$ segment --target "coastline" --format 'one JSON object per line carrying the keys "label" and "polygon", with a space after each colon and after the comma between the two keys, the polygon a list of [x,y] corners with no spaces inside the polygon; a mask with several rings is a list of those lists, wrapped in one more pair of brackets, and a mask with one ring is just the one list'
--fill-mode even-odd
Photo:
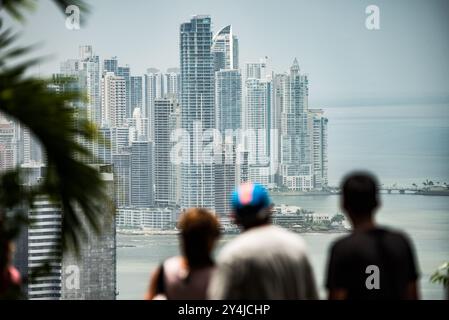
{"label": "coastline", "polygon": [[[270,195],[274,197],[279,196],[327,196],[338,195],[341,193],[338,191],[269,191]],[[388,192],[388,189],[383,189],[379,192],[382,194],[395,194],[410,195],[433,196],[449,196],[449,190],[415,190],[411,191],[409,190],[403,192],[399,189],[394,192]]]}
{"label": "coastline", "polygon": [[[118,230],[115,232],[119,235],[144,236],[157,236],[162,235],[160,236],[171,235],[178,235],[180,232],[177,230]],[[320,230],[312,230],[314,229],[306,230],[295,230],[287,227],[287,230],[300,234],[341,234],[350,232],[350,229],[342,229]],[[239,230],[234,232],[222,232],[222,235],[237,235],[241,233]]]}
{"label": "coastline", "polygon": [[321,196],[338,195],[338,192],[322,191],[269,191],[270,195],[273,196]]}

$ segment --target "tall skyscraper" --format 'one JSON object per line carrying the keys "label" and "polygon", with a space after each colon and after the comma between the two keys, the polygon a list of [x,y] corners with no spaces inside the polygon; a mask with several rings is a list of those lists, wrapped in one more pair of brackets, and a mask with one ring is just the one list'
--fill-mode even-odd
{"label": "tall skyscraper", "polygon": [[17,142],[21,144],[20,151],[21,158],[18,160],[22,163],[42,163],[43,159],[42,148],[40,143],[36,137],[31,133],[29,129],[24,127],[20,125],[16,125],[14,130],[21,130],[18,134],[20,140]]}
{"label": "tall skyscraper", "polygon": [[295,57],[288,76],[288,103],[284,104],[281,114],[281,125],[282,129],[281,138],[281,157],[280,174],[282,181],[282,185],[288,189],[306,191],[313,188],[313,173],[311,153],[311,143],[308,122],[308,80],[306,75],[300,74],[300,68],[297,60]]}
{"label": "tall skyscraper", "polygon": [[116,75],[122,77],[125,81],[125,93],[126,113],[126,118],[128,118],[132,117],[131,95],[131,80],[130,69],[129,65],[124,67],[120,66],[117,68],[117,72]]}
{"label": "tall skyscraper", "polygon": [[[181,77],[181,126],[193,137],[201,135],[203,130],[215,128],[214,87],[214,64],[211,50],[212,42],[211,20],[210,16],[196,15],[188,22],[182,24],[180,28],[180,55]],[[196,207],[207,207],[211,209],[215,209],[214,186],[214,166],[212,158],[202,154],[203,149],[201,144],[193,143],[189,141],[183,141],[191,146],[184,156],[184,161],[181,167],[181,183],[182,187],[181,208]]]}
{"label": "tall skyscraper", "polygon": [[131,204],[131,156],[130,152],[121,151],[123,152],[117,153],[112,155],[112,161],[114,168],[115,197],[115,202],[117,207],[128,206]]}
{"label": "tall skyscraper", "polygon": [[268,125],[269,110],[268,105],[269,103],[267,94],[268,90],[268,84],[266,80],[252,79],[248,79],[246,83],[247,89],[247,108],[248,112],[247,117],[247,130],[251,133],[248,138],[249,163],[250,165],[249,173],[251,181],[256,181],[267,185],[269,180],[267,168],[269,164],[269,154],[268,141],[269,123]]}
{"label": "tall skyscraper", "polygon": [[[16,266],[24,277],[36,276],[30,278],[32,280],[24,285],[24,292],[28,299],[33,300],[60,300],[62,292],[62,244],[61,240],[62,222],[62,209],[60,205],[52,202],[46,197],[40,197],[35,200],[33,207],[28,210],[28,218],[31,223],[26,227],[22,229],[16,243],[16,250],[14,258]],[[35,275],[37,270],[39,268],[48,268],[45,273]]]}
{"label": "tall skyscraper", "polygon": [[245,68],[245,79],[261,79],[259,80],[265,79],[268,74],[268,71],[267,58],[263,58],[258,62],[254,62],[246,63]]}
{"label": "tall skyscraper", "polygon": [[166,98],[164,99],[156,99],[154,105],[155,109],[154,134],[154,166],[155,204],[162,206],[172,206],[178,204],[178,200],[179,172],[179,165],[174,163],[171,159],[170,154],[174,144],[171,140],[171,135],[174,130],[180,127],[180,112],[179,105],[176,99],[172,98]]}
{"label": "tall skyscraper", "polygon": [[133,112],[133,118],[128,120],[130,120],[130,134],[129,139],[130,143],[133,141],[147,141],[149,138],[149,125],[148,118],[143,117],[142,112],[140,108],[135,108]]}
{"label": "tall skyscraper", "polygon": [[104,59],[103,62],[103,71],[102,73],[103,75],[108,72],[111,72],[117,75],[118,67],[118,61],[117,57],[112,57],[109,59]]}
{"label": "tall skyscraper", "polygon": [[235,186],[240,175],[240,170],[237,164],[238,155],[235,153],[240,149],[236,147],[240,141],[239,130],[242,129],[242,83],[241,74],[238,68],[238,42],[237,38],[233,33],[232,26],[228,25],[220,30],[213,38],[212,50],[214,59],[215,81],[215,99],[216,125],[221,135],[221,152],[215,164],[215,204],[216,212],[223,217],[231,211],[230,203],[228,198]]}
{"label": "tall skyscraper", "polygon": [[[48,89],[55,92],[70,92],[77,91],[86,92],[86,71],[81,69],[73,71],[74,73],[67,69],[67,73],[52,74],[52,83],[48,85]],[[40,144],[35,142],[37,141],[32,135],[30,136],[26,129],[23,129],[21,134],[23,138],[23,157],[25,164],[30,158],[32,162],[45,162],[44,157],[42,154],[42,148],[35,146]],[[83,100],[69,101],[68,104],[71,107],[74,114],[73,121],[73,126],[78,129],[81,129],[80,124],[85,120],[93,121],[91,117],[92,113],[89,111],[92,105],[91,103]],[[92,154],[97,152],[97,145],[84,137],[74,133],[74,140],[78,142]],[[79,153],[75,155],[77,159],[86,163],[92,163],[93,159],[87,155]],[[101,89],[99,93],[100,103],[100,113],[95,112],[95,115],[99,115],[102,119],[101,104]],[[68,75],[74,80],[72,81],[60,81]],[[98,128],[101,122],[97,122],[98,119],[93,122]],[[97,93],[95,93],[95,99],[97,99]],[[95,70],[92,74],[96,74],[96,67]],[[98,106],[95,102],[96,107],[94,109],[96,110]],[[100,81],[99,76],[97,81]],[[95,80],[95,87],[97,86]],[[60,70],[63,71],[64,67]]]}
{"label": "tall skyscraper", "polygon": [[65,75],[66,76],[74,76],[78,77],[79,76],[80,66],[80,60],[78,59],[69,59],[60,63],[60,73]]}
{"label": "tall skyscraper", "polygon": [[242,84],[240,70],[223,70],[223,69],[215,73],[216,81],[215,87],[216,107],[216,117],[217,129],[224,135],[226,130],[236,130],[242,128],[241,118],[242,110],[242,103],[241,99],[242,95]]}
{"label": "tall skyscraper", "polygon": [[87,91],[88,100],[86,105],[88,119],[100,127],[102,118],[101,99],[100,63],[99,57],[93,54],[92,46],[80,46],[80,54],[79,65],[80,71],[79,73],[80,89]]}
{"label": "tall skyscraper", "polygon": [[311,149],[312,154],[314,183],[314,188],[320,190],[327,186],[328,182],[328,167],[327,144],[328,129],[327,128],[328,119],[324,117],[324,112],[320,109],[309,109],[310,122],[311,128],[308,130],[311,132],[312,142],[312,151]]}
{"label": "tall skyscraper", "polygon": [[145,108],[142,113],[146,117],[148,118],[151,140],[154,136],[154,102],[156,99],[171,98],[176,98],[179,102],[180,98],[180,74],[178,68],[169,68],[166,73],[162,73],[159,69],[153,68],[149,68],[144,76],[145,82],[145,86],[144,90],[145,94]]}
{"label": "tall skyscraper", "polygon": [[153,171],[153,143],[149,141],[134,141],[131,145],[130,149],[131,157],[131,205],[138,207],[150,207],[154,205]]}
{"label": "tall skyscraper", "polygon": [[117,127],[121,126],[125,123],[126,117],[126,82],[124,78],[116,75],[112,72],[108,72],[103,76],[102,83],[102,94],[103,116],[104,116],[103,123],[107,126],[113,127]]}
{"label": "tall skyscraper", "polygon": [[222,217],[225,217],[232,211],[230,199],[230,195],[237,184],[237,179],[239,176],[239,171],[241,167],[236,164],[236,145],[234,137],[230,136],[226,136],[222,144],[222,151],[218,162],[217,160],[214,165],[215,177],[215,189],[214,193],[215,197],[215,212]]}
{"label": "tall skyscraper", "polygon": [[266,63],[259,63],[258,65],[254,64],[246,67],[252,71],[246,73],[252,76],[247,78],[245,84],[245,127],[247,135],[245,139],[245,147],[248,152],[249,176],[250,181],[258,182],[268,186],[272,181],[272,168],[270,168],[271,110],[273,104],[272,93],[272,81],[269,77],[261,78],[256,78],[263,75],[266,67]]}
{"label": "tall skyscraper", "polygon": [[179,69],[175,68],[169,68],[166,74],[164,74],[165,88],[165,93],[164,97],[171,98],[176,98],[179,102],[180,96],[180,76]]}
{"label": "tall skyscraper", "polygon": [[18,156],[15,138],[15,127],[13,122],[7,120],[0,115],[0,172],[7,170],[12,169],[17,165]]}
{"label": "tall skyscraper", "polygon": [[233,33],[232,26],[228,25],[220,30],[213,38],[213,44],[211,49],[213,53],[214,59],[214,70],[219,71],[223,69],[239,69],[238,52],[238,41],[237,37]]}
{"label": "tall skyscraper", "polygon": [[145,82],[145,109],[143,113],[144,117],[148,118],[149,126],[149,131],[150,139],[153,139],[154,135],[154,103],[155,99],[159,99],[164,97],[164,78],[162,73],[157,69],[153,68],[149,68],[144,76]]}
{"label": "tall skyscraper", "polygon": [[[87,239],[81,243],[79,256],[69,252],[65,253],[63,259],[62,290],[62,298],[72,300],[115,300],[117,291],[116,284],[116,233],[114,207],[114,178],[112,165],[101,165],[95,164],[94,166],[99,172],[104,183],[106,196],[111,200],[100,203],[103,214],[99,227],[100,233],[98,234],[88,226]],[[80,220],[83,225],[87,225],[86,217],[84,215]]]}
{"label": "tall skyscraper", "polygon": [[143,85],[142,76],[131,76],[130,79],[130,100],[131,116],[133,113],[135,108],[140,108],[143,112]]}

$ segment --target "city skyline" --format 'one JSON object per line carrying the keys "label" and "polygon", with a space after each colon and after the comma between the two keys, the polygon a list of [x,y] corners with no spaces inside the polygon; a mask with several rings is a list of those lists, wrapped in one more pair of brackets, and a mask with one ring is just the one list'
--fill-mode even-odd
{"label": "city skyline", "polygon": [[[208,207],[224,217],[230,209],[225,197],[238,184],[249,181],[258,181],[271,189],[284,188],[294,191],[324,190],[327,186],[327,118],[315,132],[314,111],[308,111],[309,87],[308,76],[300,72],[299,60],[294,59],[289,71],[280,74],[274,72],[274,66],[267,57],[239,66],[239,35],[231,25],[225,25],[216,32],[212,30],[213,21],[210,15],[196,15],[188,22],[180,24],[179,69],[170,68],[165,73],[156,68],[148,68],[144,76],[139,76],[113,52],[103,57],[98,55],[94,46],[83,44],[79,46],[78,56],[60,62],[60,72],[53,75],[54,79],[64,76],[75,77],[74,87],[87,93],[87,101],[71,103],[79,117],[86,117],[100,129],[101,143],[80,142],[93,153],[94,159],[85,159],[90,163],[100,162],[114,165],[115,179],[115,199],[118,206],[133,206],[141,208],[157,206]],[[9,162],[22,165],[31,163],[31,148],[23,148],[31,138],[13,129],[6,133],[17,150],[25,149],[26,153],[17,151]],[[173,153],[180,144],[182,152],[178,160],[173,158]],[[52,90],[63,91],[72,89],[51,85]],[[44,163],[45,159],[41,154],[33,163]],[[182,130],[181,141],[175,137],[177,130]],[[166,167],[169,160],[171,168]]]}
{"label": "city skyline", "polygon": [[[422,101],[430,99],[436,101],[449,100],[449,90],[443,84],[448,82],[449,63],[445,58],[449,52],[449,42],[444,34],[449,28],[447,15],[449,4],[444,1],[437,1],[432,7],[417,1],[400,1],[390,2],[382,0],[376,2],[380,9],[381,29],[372,31],[365,28],[365,8],[372,2],[366,1],[349,1],[342,3],[323,1],[308,3],[301,1],[285,1],[283,7],[268,3],[261,6],[252,0],[230,6],[214,2],[200,0],[187,3],[173,0],[157,4],[146,1],[135,1],[131,10],[124,13],[119,2],[97,1],[93,3],[89,23],[76,31],[67,30],[61,20],[41,18],[50,14],[58,15],[57,10],[50,3],[42,3],[23,30],[23,41],[43,43],[42,48],[36,54],[51,54],[59,60],[67,59],[80,43],[94,43],[100,56],[113,52],[141,76],[147,68],[157,66],[162,70],[178,66],[177,51],[177,25],[187,17],[204,12],[210,13],[214,21],[214,33],[222,26],[232,24],[245,44],[239,47],[241,64],[257,59],[261,56],[268,56],[279,69],[274,71],[279,72],[288,69],[292,56],[297,56],[301,65],[312,74],[314,86],[311,90],[311,106],[320,105],[332,106]],[[33,71],[45,75],[50,75],[56,67],[56,62],[46,61]],[[168,6],[177,6],[177,11],[168,10]],[[114,37],[119,37],[121,45],[117,46]],[[6,25],[14,23],[5,19]],[[142,42],[138,38],[151,40]],[[232,12],[237,5],[240,9]],[[157,7],[157,14],[152,14]],[[270,21],[269,28],[265,21]],[[37,31],[41,36],[36,38]]]}

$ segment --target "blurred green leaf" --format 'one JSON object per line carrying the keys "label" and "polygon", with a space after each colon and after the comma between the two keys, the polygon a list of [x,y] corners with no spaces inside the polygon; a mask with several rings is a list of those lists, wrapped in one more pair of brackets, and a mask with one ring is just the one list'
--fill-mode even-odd
{"label": "blurred green leaf", "polygon": [[[101,204],[108,200],[100,175],[96,169],[81,161],[81,156],[92,159],[90,152],[79,142],[81,138],[87,141],[93,141],[99,136],[95,126],[82,117],[77,117],[76,105],[86,101],[86,95],[76,90],[63,90],[59,92],[48,90],[51,85],[66,86],[77,79],[63,78],[44,80],[28,76],[25,71],[41,60],[36,59],[14,64],[10,61],[30,52],[31,47],[13,47],[17,37],[9,30],[2,31],[0,25],[0,111],[29,129],[32,134],[40,141],[46,154],[47,168],[43,182],[36,186],[25,188],[20,185],[19,177],[20,173],[19,169],[8,172],[0,176],[0,213],[5,221],[6,214],[12,211],[18,213],[8,220],[12,226],[26,223],[20,208],[32,206],[35,195],[47,195],[51,201],[61,203],[63,210],[63,247],[77,250],[81,241],[86,237],[89,227],[98,232],[100,222],[106,213],[101,210]],[[3,0],[0,7],[16,19],[23,19],[23,13],[34,8],[37,2],[32,0]],[[64,12],[67,5],[77,5],[83,13],[88,11],[84,1],[54,0],[55,4]],[[87,224],[81,222],[83,217]]]}

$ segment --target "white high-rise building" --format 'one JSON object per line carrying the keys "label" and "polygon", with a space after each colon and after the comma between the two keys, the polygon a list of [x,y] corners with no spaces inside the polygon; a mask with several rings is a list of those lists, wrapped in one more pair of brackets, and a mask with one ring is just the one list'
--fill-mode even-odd
{"label": "white high-rise building", "polygon": [[131,95],[131,81],[130,68],[127,64],[126,66],[118,66],[116,75],[122,77],[125,81],[125,93],[126,113],[126,118],[131,118],[132,116]]}
{"label": "white high-rise building", "polygon": [[145,109],[143,113],[145,118],[147,116],[149,123],[149,131],[150,139],[153,139],[154,133],[154,103],[155,99],[159,99],[163,98],[164,94],[164,76],[159,70],[154,68],[150,68],[144,76],[145,88]]}
{"label": "white high-rise building", "polygon": [[143,80],[142,76],[131,76],[130,79],[130,98],[131,114],[133,114],[135,108],[139,108],[141,111],[143,116],[144,109],[143,98]]}
{"label": "white high-rise building", "polygon": [[258,62],[254,62],[246,63],[245,68],[245,79],[261,79],[259,80],[265,79],[269,75],[268,66],[268,58],[263,58]]}
{"label": "white high-rise building", "polygon": [[215,87],[216,105],[216,117],[217,129],[224,135],[226,130],[236,130],[242,128],[241,118],[242,110],[242,82],[239,70],[225,70],[216,71],[215,77],[216,81]]}
{"label": "white high-rise building", "polygon": [[28,277],[36,272],[38,268],[48,267],[45,273],[39,274],[32,278],[30,282],[24,285],[24,292],[29,300],[60,300],[62,293],[62,240],[61,236],[62,226],[62,210],[61,205],[50,201],[45,197],[39,197],[33,202],[33,207],[28,210],[28,218],[31,223],[26,227],[22,229],[16,243],[16,250],[14,258],[15,264],[18,268],[21,274]]}
{"label": "white high-rise building", "polygon": [[126,115],[126,83],[124,77],[116,76],[113,72],[108,72],[103,76],[102,83],[102,97],[103,113],[104,117],[103,122],[106,126],[115,127],[119,127],[125,125]]}
{"label": "white high-rise building", "polygon": [[145,108],[143,112],[143,115],[148,118],[150,130],[149,129],[151,140],[154,136],[154,101],[157,99],[170,98],[174,98],[180,101],[180,92],[181,88],[180,73],[178,68],[169,68],[166,73],[162,73],[159,69],[153,68],[149,68],[144,76],[145,84],[144,83],[145,101]]}
{"label": "white high-rise building", "polygon": [[142,110],[139,108],[135,108],[133,112],[133,116],[131,120],[130,135],[129,140],[131,144],[134,141],[147,141],[149,138],[149,126],[148,119],[144,117],[143,118]]}
{"label": "white high-rise building", "polygon": [[95,152],[94,154],[99,161],[103,163],[110,164],[112,163],[112,155],[124,151],[129,146],[130,142],[129,134],[130,128],[126,127],[103,127],[99,129],[100,135],[98,146],[95,148]]}
{"label": "white high-rise building", "polygon": [[214,61],[214,67],[215,71],[219,71],[223,69],[239,69],[238,52],[238,41],[237,37],[233,33],[232,26],[228,25],[215,34],[213,38],[213,44],[211,49],[213,53]]}
{"label": "white high-rise building", "polygon": [[313,166],[311,148],[310,132],[308,122],[308,80],[307,76],[301,74],[297,59],[295,58],[291,67],[288,76],[280,77],[279,86],[275,91],[280,94],[278,98],[281,104],[281,138],[280,145],[281,149],[280,170],[281,184],[288,189],[293,190],[308,191],[314,187],[313,178]]}
{"label": "white high-rise building", "polygon": [[108,199],[100,203],[96,203],[100,208],[102,215],[98,222],[99,233],[96,233],[94,229],[88,225],[86,216],[77,214],[82,225],[87,226],[86,236],[80,244],[79,255],[72,252],[65,252],[63,258],[62,289],[61,298],[65,300],[115,300],[117,295],[116,276],[116,221],[114,209],[114,177],[112,165],[93,164],[93,167],[98,170],[104,186],[104,191]]}
{"label": "white high-rise building", "polygon": [[171,140],[171,136],[177,128],[180,128],[180,109],[177,100],[173,98],[155,99],[154,146],[154,166],[155,204],[162,206],[172,206],[179,203],[179,188],[180,184],[179,177],[179,164],[176,164],[171,158],[171,152],[175,144]]}
{"label": "white high-rise building", "polygon": [[78,77],[79,76],[80,66],[80,60],[78,59],[69,59],[60,63],[60,73],[65,75],[68,76],[74,76]]}
{"label": "white high-rise building", "polygon": [[111,58],[103,60],[103,69],[102,73],[103,75],[108,72],[112,72],[115,74],[117,74],[118,68],[118,61],[117,57],[111,57]]}
{"label": "white high-rise building", "polygon": [[164,73],[165,88],[165,92],[164,97],[171,98],[176,98],[179,102],[180,96],[180,76],[179,69],[175,68],[169,68],[165,74]]}
{"label": "white high-rise building", "polygon": [[236,184],[239,177],[239,167],[237,163],[238,156],[237,153],[240,149],[236,146],[240,141],[240,131],[242,128],[242,77],[240,72],[238,62],[238,39],[233,33],[232,26],[228,25],[217,32],[213,39],[212,51],[214,59],[215,79],[215,102],[216,124],[221,136],[221,152],[215,164],[215,200],[216,212],[222,216],[228,215],[231,211],[229,197]]}
{"label": "white high-rise building", "polygon": [[147,229],[168,230],[173,229],[176,223],[176,210],[173,208],[149,207],[150,208],[124,207],[117,208],[117,227],[128,228]]}
{"label": "white high-rise building", "polygon": [[7,120],[0,115],[0,172],[7,170],[12,169],[17,165],[18,159],[18,148],[16,147],[16,143],[15,136],[16,138],[15,130],[15,126],[13,122]]}
{"label": "white high-rise building", "polygon": [[[28,209],[28,217],[30,224],[23,228],[16,242],[16,250],[14,256],[14,262],[23,276],[29,277],[30,281],[24,284],[24,290],[27,298],[32,300],[85,299],[116,299],[116,247],[115,216],[113,212],[114,187],[112,169],[111,165],[95,165],[104,183],[104,191],[110,201],[98,203],[104,216],[98,219],[99,234],[89,227],[85,216],[77,214],[80,219],[80,223],[87,228],[85,237],[79,244],[79,255],[69,251],[63,254],[62,249],[63,208],[60,203],[50,201],[48,197],[42,196],[36,198],[32,207]],[[23,166],[27,169],[27,185],[35,183],[37,179],[41,179],[46,167],[35,167]],[[36,273],[40,268],[40,272]]]}
{"label": "white high-rise building", "polygon": [[248,152],[249,176],[249,181],[258,182],[267,185],[270,183],[270,128],[271,88],[271,81],[264,79],[250,78],[245,81],[246,93],[246,113],[245,136],[244,140],[245,148]]}
{"label": "white high-rise building", "polygon": [[154,205],[153,170],[153,143],[149,141],[134,141],[131,145],[130,149],[131,157],[131,194],[131,205],[138,207],[150,207]]}
{"label": "white high-rise building", "polygon": [[327,127],[328,119],[324,117],[324,112],[320,109],[309,109],[310,126],[309,130],[311,133],[311,137],[313,169],[314,183],[314,188],[320,190],[324,188],[328,185],[328,167],[327,144],[328,131]]}
{"label": "white high-rise building", "polygon": [[112,155],[112,161],[114,168],[115,197],[115,202],[117,207],[122,206],[129,206],[131,203],[131,156],[130,152],[121,151],[123,152],[117,153]]}
{"label": "white high-rise building", "polygon": [[93,54],[92,46],[80,46],[79,73],[79,78],[81,90],[87,91],[88,100],[86,105],[88,119],[100,127],[102,118],[101,95],[100,66],[99,56]]}
{"label": "white high-rise building", "polygon": [[203,15],[193,16],[190,21],[182,24],[180,28],[180,56],[181,78],[181,127],[190,134],[190,141],[184,141],[185,151],[183,155],[184,161],[181,167],[181,183],[182,187],[181,198],[181,208],[198,207],[205,207],[215,210],[214,180],[215,181],[213,160],[210,155],[203,154],[203,144],[208,144],[212,141],[195,141],[206,129],[215,129],[214,68],[213,55],[211,51],[212,41],[211,17]]}

